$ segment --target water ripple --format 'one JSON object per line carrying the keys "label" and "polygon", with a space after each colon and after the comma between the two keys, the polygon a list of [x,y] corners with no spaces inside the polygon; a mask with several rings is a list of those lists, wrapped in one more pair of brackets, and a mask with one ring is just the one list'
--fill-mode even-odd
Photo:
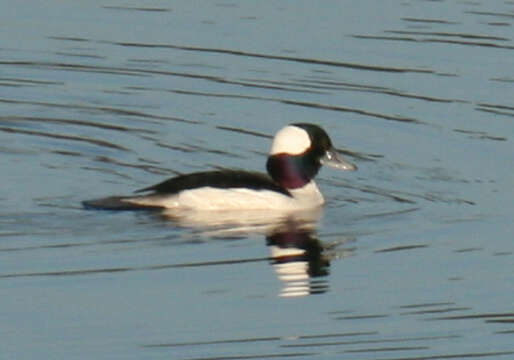
{"label": "water ripple", "polygon": [[216,53],[220,53],[228,55],[239,56],[250,58],[256,58],[294,62],[330,66],[348,68],[359,70],[399,73],[433,73],[433,71],[428,69],[406,68],[389,67],[374,65],[369,65],[354,63],[328,60],[308,58],[302,58],[268,54],[248,52],[240,50],[200,47],[169,44],[156,44],[129,42],[116,42],[112,44],[115,44],[126,47],[158,48],[167,49],[174,49],[186,51]]}
{"label": "water ripple", "polygon": [[108,141],[83,137],[72,135],[68,135],[52,133],[40,131],[28,130],[17,129],[6,127],[0,127],[0,131],[7,133],[11,133],[18,134],[34,136],[46,138],[50,138],[78,142],[82,142],[123,151],[131,151],[130,149],[125,147]]}
{"label": "water ripple", "polygon": [[[455,40],[443,38],[415,37],[407,37],[376,35],[356,35],[351,36],[357,39],[363,39],[389,41],[404,41],[424,43],[444,43],[454,45],[472,46],[481,47],[497,48],[510,50],[514,50],[514,45],[507,45],[490,42],[469,41],[459,40]],[[468,35],[469,38],[480,38],[479,35]],[[503,37],[501,40],[503,41]]]}
{"label": "water ripple", "polygon": [[169,269],[184,268],[198,267],[227,265],[242,264],[254,262],[266,262],[271,259],[267,257],[262,258],[240,259],[231,259],[211,261],[197,262],[174,264],[163,264],[144,266],[132,266],[116,267],[102,268],[80,269],[55,271],[39,272],[14,273],[0,274],[0,279],[13,278],[39,277],[68,276],[80,276],[107,273],[116,273],[140,271],[157,271]]}
{"label": "water ripple", "polygon": [[165,116],[146,113],[141,111],[130,110],[109,106],[94,106],[90,105],[68,104],[36,101],[20,100],[16,99],[0,98],[0,103],[23,105],[33,105],[52,108],[59,108],[75,110],[85,110],[95,112],[105,113],[119,115],[139,117],[143,119],[151,119],[168,120],[192,124],[199,124],[202,122],[182,118]]}
{"label": "water ripple", "polygon": [[145,12],[170,12],[173,10],[168,8],[148,7],[141,7],[121,6],[111,6],[103,5],[102,8],[112,10],[126,11]]}

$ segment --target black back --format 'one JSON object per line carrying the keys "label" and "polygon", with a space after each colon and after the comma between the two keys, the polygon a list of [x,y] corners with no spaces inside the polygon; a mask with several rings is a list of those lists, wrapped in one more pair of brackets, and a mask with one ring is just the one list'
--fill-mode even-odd
{"label": "black back", "polygon": [[174,195],[181,191],[204,187],[210,187],[223,189],[234,188],[247,188],[255,190],[268,190],[277,192],[288,196],[292,196],[288,191],[276,183],[267,175],[255,172],[250,172],[238,170],[221,170],[217,171],[212,171],[200,172],[182,175],[169,179],[156,185],[135,191],[140,192],[151,191],[156,194]]}

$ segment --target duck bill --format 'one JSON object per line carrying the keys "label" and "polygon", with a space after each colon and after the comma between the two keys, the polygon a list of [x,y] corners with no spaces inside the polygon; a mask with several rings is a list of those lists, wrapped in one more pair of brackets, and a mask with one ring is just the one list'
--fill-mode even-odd
{"label": "duck bill", "polygon": [[321,159],[321,164],[338,169],[348,171],[353,171],[357,170],[357,166],[351,163],[346,160],[333,149],[329,149]]}

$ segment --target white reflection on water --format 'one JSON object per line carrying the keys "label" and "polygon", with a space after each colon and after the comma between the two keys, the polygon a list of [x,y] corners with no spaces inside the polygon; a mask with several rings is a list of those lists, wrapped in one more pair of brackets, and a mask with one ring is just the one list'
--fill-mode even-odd
{"label": "white reflection on water", "polygon": [[265,235],[267,244],[270,248],[272,265],[283,286],[279,293],[280,297],[292,297],[323,293],[329,290],[328,281],[320,278],[326,277],[329,273],[330,260],[336,257],[340,258],[349,255],[352,251],[337,249],[344,241],[328,244],[322,243],[316,236],[317,227],[322,214],[322,207],[312,209],[286,212],[282,211],[192,211],[179,211],[167,210],[159,214],[163,219],[171,221],[174,225],[196,229],[197,233],[207,237],[230,238],[245,237],[255,233]]}
{"label": "white reflection on water", "polygon": [[297,227],[304,228],[315,229],[322,215],[323,210],[320,206],[310,209],[290,211],[258,210],[242,210],[208,211],[178,210],[167,209],[159,213],[162,218],[170,221],[175,225],[197,229],[207,236],[227,237],[236,236],[246,236],[257,233],[266,235],[279,231],[290,223],[297,224]]}
{"label": "white reflection on water", "polygon": [[267,236],[267,244],[270,248],[273,266],[278,277],[284,284],[278,296],[285,297],[294,297],[325,293],[329,288],[328,280],[324,279],[329,273],[330,261],[335,257],[339,258],[352,254],[352,250],[338,249],[341,244],[347,241],[340,241],[336,243],[322,243],[316,236],[316,229],[311,227],[304,227],[302,223],[293,218],[289,218],[271,234]]}

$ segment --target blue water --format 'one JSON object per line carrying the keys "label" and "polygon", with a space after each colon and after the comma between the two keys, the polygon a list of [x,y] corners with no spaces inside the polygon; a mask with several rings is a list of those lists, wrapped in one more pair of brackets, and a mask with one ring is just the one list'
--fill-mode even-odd
{"label": "blue water", "polygon": [[[514,112],[514,3],[507,1],[410,1],[396,2],[358,1],[152,2],[5,2],[0,17],[0,184],[0,359],[266,359],[270,358],[383,359],[514,358],[513,254]],[[318,183],[327,201],[319,220],[304,229],[302,221],[267,223],[250,228],[224,220],[200,226],[192,219],[179,221],[158,214],[93,212],[82,209],[81,200],[116,194],[126,194],[180,173],[225,167],[263,171],[271,135],[290,122],[309,122],[324,126],[337,147],[360,169],[352,174],[323,168]]]}

